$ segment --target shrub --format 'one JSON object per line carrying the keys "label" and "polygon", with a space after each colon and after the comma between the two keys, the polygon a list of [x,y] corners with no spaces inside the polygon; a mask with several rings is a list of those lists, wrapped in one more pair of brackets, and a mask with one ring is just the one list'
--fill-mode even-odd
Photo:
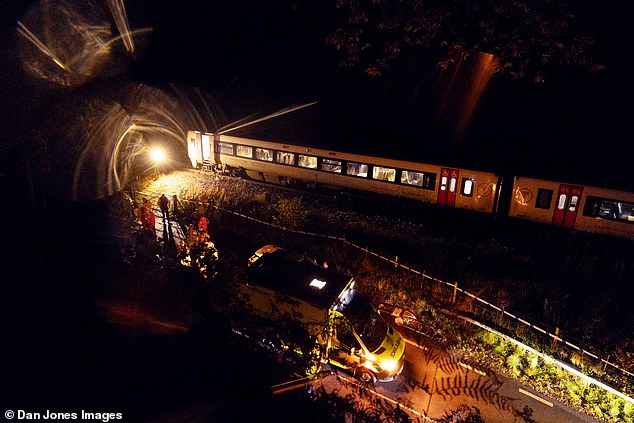
{"label": "shrub", "polygon": [[288,198],[284,197],[280,197],[274,206],[276,213],[274,217],[275,222],[281,226],[291,229],[302,227],[308,215],[308,211],[304,206],[301,199],[297,197]]}

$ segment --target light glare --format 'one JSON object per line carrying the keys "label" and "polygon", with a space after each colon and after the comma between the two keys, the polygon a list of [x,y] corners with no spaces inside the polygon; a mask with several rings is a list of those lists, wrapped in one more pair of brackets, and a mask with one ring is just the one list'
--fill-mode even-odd
{"label": "light glare", "polygon": [[158,164],[163,163],[166,159],[166,155],[165,153],[161,148],[155,147],[150,152],[151,159],[156,163]]}

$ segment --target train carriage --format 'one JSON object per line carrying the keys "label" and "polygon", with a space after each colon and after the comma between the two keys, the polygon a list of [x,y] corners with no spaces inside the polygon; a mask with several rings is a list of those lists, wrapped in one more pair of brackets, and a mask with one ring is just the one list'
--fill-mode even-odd
{"label": "train carriage", "polygon": [[384,158],[222,135],[188,131],[188,153],[193,166],[204,170],[221,169],[238,170],[253,179],[284,185],[300,181],[308,185],[369,192],[480,212],[495,215],[508,210],[508,216],[535,222],[624,238],[634,239],[634,193],[568,183],[516,176],[513,181],[511,195],[500,195],[501,179],[494,173]]}
{"label": "train carriage", "polygon": [[188,150],[194,167],[204,167],[209,164],[243,170],[252,179],[283,184],[300,181],[318,186],[343,188],[370,192],[488,213],[494,213],[498,181],[497,176],[492,173],[369,156],[222,135],[218,136],[191,131],[188,135]]}
{"label": "train carriage", "polygon": [[509,210],[509,216],[551,225],[576,229],[582,231],[634,239],[634,193],[595,187],[523,177],[515,177],[513,194]]}

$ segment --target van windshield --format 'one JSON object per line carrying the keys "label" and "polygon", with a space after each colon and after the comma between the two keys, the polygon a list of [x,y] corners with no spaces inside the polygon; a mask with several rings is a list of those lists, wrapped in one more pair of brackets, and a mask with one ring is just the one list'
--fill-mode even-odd
{"label": "van windshield", "polygon": [[354,290],[348,290],[340,299],[338,303],[335,307],[335,310],[343,314],[351,323],[354,329],[371,353],[375,351],[382,345],[387,333],[387,325],[365,296]]}

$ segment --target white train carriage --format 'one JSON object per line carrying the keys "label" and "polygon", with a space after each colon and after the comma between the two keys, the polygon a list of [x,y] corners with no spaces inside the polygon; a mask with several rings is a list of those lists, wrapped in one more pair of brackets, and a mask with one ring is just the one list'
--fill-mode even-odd
{"label": "white train carriage", "polygon": [[634,193],[595,187],[572,184],[524,177],[515,177],[513,192],[509,209],[509,216],[541,223],[576,229],[581,231],[597,233],[625,238],[634,239]]}
{"label": "white train carriage", "polygon": [[194,167],[221,166],[244,170],[248,176],[254,179],[283,184],[297,180],[318,186],[334,187],[371,192],[493,214],[496,203],[498,177],[492,173],[361,155],[222,135],[218,136],[191,131],[187,134],[189,156]]}
{"label": "white train carriage", "polygon": [[194,167],[209,170],[220,167],[224,169],[243,170],[250,178],[284,185],[298,180],[313,185],[371,192],[436,204],[494,214],[506,209],[510,217],[563,227],[624,238],[634,239],[634,193],[595,187],[518,176],[514,178],[510,204],[497,204],[503,199],[509,202],[509,196],[500,196],[500,179],[493,173],[361,155],[237,137],[188,131],[188,153]]}

